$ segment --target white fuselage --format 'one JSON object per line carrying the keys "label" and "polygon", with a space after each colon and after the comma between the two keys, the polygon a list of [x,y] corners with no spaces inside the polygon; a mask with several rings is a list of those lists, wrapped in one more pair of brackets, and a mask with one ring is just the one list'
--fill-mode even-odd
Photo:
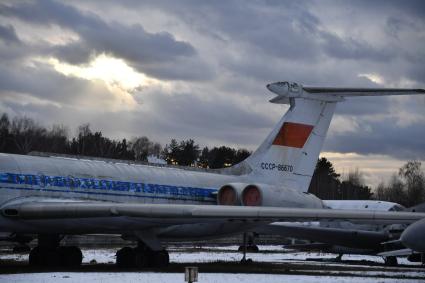
{"label": "white fuselage", "polygon": [[[252,183],[256,181],[254,176],[249,174],[235,175],[193,171],[175,168],[133,164],[122,162],[114,162],[56,157],[41,157],[7,154],[0,154],[0,207],[7,204],[32,200],[54,201],[58,200],[77,201],[104,201],[126,203],[157,203],[174,205],[183,204],[217,205],[216,195],[219,188],[228,183],[235,182]],[[12,220],[0,217],[0,231],[7,232],[35,233],[46,232],[60,228],[62,233],[114,233],[144,229],[157,226],[155,221],[145,219],[119,218],[113,219],[87,219],[69,222],[64,229],[61,220],[49,220],[27,221],[28,225],[16,223]],[[238,224],[213,221],[209,225],[193,224],[173,225],[158,232],[159,236],[175,238],[200,237],[212,237],[218,234],[227,234],[251,228],[253,224]],[[290,207],[306,207],[311,201],[312,197],[297,191],[287,188],[281,190],[290,190],[290,198],[285,206]]]}

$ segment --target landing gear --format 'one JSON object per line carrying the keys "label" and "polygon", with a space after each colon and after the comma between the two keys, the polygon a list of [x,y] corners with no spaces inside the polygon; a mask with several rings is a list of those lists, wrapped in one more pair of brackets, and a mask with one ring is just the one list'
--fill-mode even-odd
{"label": "landing gear", "polygon": [[[246,252],[255,253],[259,252],[259,248],[258,247],[255,243],[255,239],[256,235],[255,233],[246,233],[247,240],[246,247]],[[245,247],[245,244],[239,246],[238,251],[243,252]]]}
{"label": "landing gear", "polygon": [[393,256],[389,256],[384,258],[385,264],[385,265],[390,266],[396,266],[398,265],[397,258],[398,257]]}
{"label": "landing gear", "polygon": [[34,266],[53,267],[77,267],[81,265],[82,259],[82,252],[78,247],[74,246],[59,246],[60,239],[58,235],[40,235],[38,239],[38,246],[34,247],[30,252],[29,257],[29,264]]}
{"label": "landing gear", "polygon": [[253,262],[252,259],[248,259],[246,258],[246,254],[248,250],[247,248],[248,246],[247,237],[248,237],[247,233],[243,233],[243,245],[238,249],[243,252],[243,256],[241,260],[241,263],[244,264],[249,264]]}
{"label": "landing gear", "polygon": [[151,250],[145,245],[141,241],[136,248],[125,247],[116,252],[116,262],[117,266],[122,267],[138,268],[149,267],[162,268],[168,266],[169,262],[169,255],[166,250],[156,251]]}

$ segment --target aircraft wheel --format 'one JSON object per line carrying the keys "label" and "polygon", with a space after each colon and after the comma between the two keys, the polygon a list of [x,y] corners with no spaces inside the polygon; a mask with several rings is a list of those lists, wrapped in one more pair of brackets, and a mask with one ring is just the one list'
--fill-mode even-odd
{"label": "aircraft wheel", "polygon": [[83,256],[81,251],[78,247],[74,246],[70,246],[68,247],[59,247],[57,251],[60,254],[61,258],[62,264],[67,267],[77,267],[81,265]]}
{"label": "aircraft wheel", "polygon": [[41,249],[42,253],[41,254],[42,258],[41,261],[42,261],[41,265],[49,267],[57,267],[62,265],[62,257],[60,253],[59,254],[58,249]]}
{"label": "aircraft wheel", "polygon": [[139,268],[147,267],[148,265],[148,260],[149,254],[146,250],[138,248],[134,248],[134,254],[135,252],[134,259],[134,266],[138,267]]}
{"label": "aircraft wheel", "polygon": [[397,257],[393,256],[387,256],[389,257],[385,257],[385,265],[390,266],[397,266],[397,264],[398,266]]}
{"label": "aircraft wheel", "polygon": [[116,256],[116,262],[117,266],[122,267],[134,267],[136,264],[136,260],[137,254],[134,249],[133,249],[129,247],[125,247],[117,251]]}
{"label": "aircraft wheel", "polygon": [[169,253],[165,250],[161,251],[153,252],[152,257],[152,263],[153,267],[156,267],[160,268],[167,267],[169,264]]}
{"label": "aircraft wheel", "polygon": [[55,267],[60,266],[62,262],[62,257],[60,253],[59,254],[58,249],[49,249],[41,248],[38,246],[34,248],[30,251],[29,258],[29,264],[34,266],[38,266]]}

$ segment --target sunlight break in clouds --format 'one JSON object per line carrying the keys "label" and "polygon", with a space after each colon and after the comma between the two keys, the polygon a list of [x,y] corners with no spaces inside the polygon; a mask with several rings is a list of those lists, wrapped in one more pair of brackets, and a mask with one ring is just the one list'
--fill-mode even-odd
{"label": "sunlight break in clouds", "polygon": [[73,65],[63,62],[62,62],[55,58],[50,58],[49,62],[55,69],[57,71],[67,76],[73,76],[87,80],[96,83],[96,81],[103,81],[111,93],[113,93],[120,102],[121,106],[120,108],[134,109],[138,104],[132,94],[137,91],[139,91],[145,87],[149,87],[160,84],[159,81],[148,77],[144,74],[136,71],[125,62],[124,60],[111,57],[105,54],[101,54],[95,58],[89,63],[84,65]]}
{"label": "sunlight break in clouds", "polygon": [[358,74],[358,77],[362,78],[366,78],[371,81],[377,84],[381,85],[385,84],[385,81],[383,77],[378,74],[374,73],[364,73],[362,74]]}
{"label": "sunlight break in clouds", "polygon": [[413,81],[403,77],[400,78],[395,81],[386,80],[383,76],[376,73],[362,73],[357,75],[357,77],[361,78],[365,78],[379,85],[392,88],[413,88],[418,84]]}
{"label": "sunlight break in clouds", "polygon": [[136,72],[132,67],[128,66],[124,60],[111,57],[104,54],[98,56],[88,64],[83,66],[78,66],[65,63],[53,58],[48,61],[55,67],[55,69],[59,72],[68,76],[71,75],[90,80],[101,79],[111,86],[117,86],[129,92],[140,87],[147,86],[158,82],[156,80],[152,79],[141,73]]}
{"label": "sunlight break in clouds", "polygon": [[159,83],[159,81],[148,77],[144,74],[138,72],[128,65],[124,60],[111,57],[105,54],[101,54],[94,59],[88,64],[82,66],[72,65],[58,60],[54,58],[49,59],[49,63],[59,72],[67,76],[73,76],[89,80],[103,80],[111,89],[118,88],[128,93],[131,93],[137,89]]}

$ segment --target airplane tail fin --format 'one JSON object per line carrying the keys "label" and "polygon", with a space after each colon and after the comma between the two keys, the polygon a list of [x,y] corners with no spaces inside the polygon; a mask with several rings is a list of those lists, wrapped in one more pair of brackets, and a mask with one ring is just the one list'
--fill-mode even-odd
{"label": "airplane tail fin", "polygon": [[417,94],[425,93],[425,89],[385,89],[347,88],[336,88],[304,87],[298,83],[280,82],[267,85],[268,90],[278,95],[269,102],[281,104],[290,104],[290,108],[256,151],[242,163],[250,168],[252,177],[265,183],[289,187],[303,192],[307,191],[327,132],[335,109],[336,103],[344,100],[348,96],[371,96]]}

